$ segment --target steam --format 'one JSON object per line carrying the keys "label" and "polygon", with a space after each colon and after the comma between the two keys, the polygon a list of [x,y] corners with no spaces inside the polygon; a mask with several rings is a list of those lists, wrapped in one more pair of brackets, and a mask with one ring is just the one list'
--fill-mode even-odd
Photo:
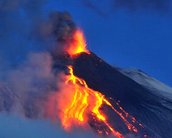
{"label": "steam", "polygon": [[56,81],[55,77],[52,73],[51,71],[52,63],[51,56],[47,53],[43,52],[45,53],[32,53],[28,55],[28,57],[25,62],[18,66],[17,68],[9,70],[7,75],[5,78],[5,83],[6,81],[8,87],[13,91],[16,96],[15,100],[12,107],[11,108],[12,111],[23,114],[23,115],[28,117],[33,118],[39,117],[43,113],[43,109],[44,103],[41,103],[41,101],[44,101],[46,97],[45,97],[48,93],[49,92],[51,87],[54,83]]}
{"label": "steam", "polygon": [[1,33],[0,43],[1,47],[0,52],[1,57],[0,59],[1,63],[0,72],[0,80],[4,83],[4,87],[9,87],[13,92],[16,96],[14,101],[9,100],[9,102],[14,102],[11,106],[11,110],[16,112],[20,112],[26,116],[31,118],[40,116],[38,115],[43,113],[41,107],[45,103],[34,103],[45,101],[45,98],[51,88],[55,88],[56,76],[52,72],[52,68],[53,64],[52,55],[54,54],[58,55],[58,54],[63,52],[63,48],[66,42],[71,36],[71,34],[75,28],[75,25],[69,13],[65,12],[53,12],[48,15],[41,16],[41,9],[46,1],[35,1],[35,2],[27,0],[25,1],[19,0],[11,1],[9,0],[7,1],[3,0],[0,5],[0,15],[3,15],[0,27],[0,35]]}
{"label": "steam", "polygon": [[[56,138],[60,137],[67,138],[98,138],[95,134],[81,130],[75,130],[75,133],[66,133],[63,129],[56,125],[52,125],[48,120],[41,120],[43,119],[35,120],[30,120],[22,118],[19,117],[14,115],[0,114],[0,122],[1,122],[0,126],[1,134],[0,132],[0,137],[5,138],[12,138],[10,137],[19,138]],[[102,137],[98,137],[100,138]]]}
{"label": "steam", "polygon": [[[54,124],[52,126],[52,123],[47,120],[40,119],[36,120],[31,120],[25,119],[15,115],[10,115],[3,113],[1,114],[0,115],[0,131],[1,129],[0,137],[5,138],[12,138],[10,137],[19,138],[56,138],[60,137],[67,138],[103,138],[103,137],[95,135],[94,133],[85,131],[83,130],[75,130],[74,133],[66,133],[63,129],[58,126]],[[130,135],[126,135],[125,138],[139,138],[139,137],[132,135],[128,134]],[[111,138],[116,138],[114,137],[108,137]]]}
{"label": "steam", "polygon": [[56,89],[57,77],[52,70],[53,62],[52,55],[54,54],[58,55],[58,54],[63,52],[63,48],[66,42],[70,39],[71,35],[75,28],[75,25],[69,13],[65,12],[60,12],[56,11],[48,14],[44,14],[43,10],[44,7],[48,0],[0,0],[0,15],[1,19],[0,26],[0,69],[0,111],[4,111],[16,113],[26,117],[33,118],[43,117],[44,113],[44,105],[46,101],[47,95],[53,90],[51,89]]}

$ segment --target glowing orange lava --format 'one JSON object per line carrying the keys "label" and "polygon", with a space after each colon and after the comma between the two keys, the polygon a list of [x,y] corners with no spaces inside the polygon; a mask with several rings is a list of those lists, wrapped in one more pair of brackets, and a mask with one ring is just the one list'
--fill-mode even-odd
{"label": "glowing orange lava", "polygon": [[[105,97],[101,92],[96,91],[89,88],[86,82],[82,79],[75,76],[73,72],[73,68],[72,66],[68,66],[69,72],[69,74],[64,76],[64,79],[65,83],[60,85],[63,87],[56,93],[52,96],[50,100],[51,102],[55,101],[55,103],[49,103],[50,105],[48,110],[52,113],[54,109],[51,109],[52,105],[56,105],[55,109],[56,113],[54,117],[53,118],[59,117],[57,118],[59,118],[64,129],[68,131],[69,130],[73,127],[76,126],[86,126],[86,124],[88,124],[89,115],[91,114],[96,118],[93,118],[97,121],[102,122],[107,128],[107,130],[105,130],[106,135],[108,135],[112,134],[116,137],[119,138],[123,138],[123,135],[118,131],[114,129],[112,125],[108,122],[108,119],[106,115],[101,110],[102,105],[106,105],[110,107],[123,121],[123,122],[127,127],[129,131],[136,133],[138,132],[138,129],[133,125],[136,124],[142,127],[142,125],[141,124],[137,122],[135,118],[129,115],[119,104],[120,103],[114,103],[115,105],[114,107]],[[102,130],[97,130],[98,134],[102,134]]]}
{"label": "glowing orange lava", "polygon": [[72,42],[71,41],[65,50],[71,57],[83,52],[88,53],[86,54],[90,54],[89,50],[87,50],[86,45],[86,43],[83,32],[79,29],[76,29],[75,33],[74,31]]}
{"label": "glowing orange lava", "polygon": [[[119,138],[123,138],[122,134],[114,129],[113,128],[107,121],[107,119],[105,115],[100,111],[100,107],[104,104],[108,104],[110,107],[111,105],[104,96],[100,93],[89,88],[85,81],[84,80],[77,77],[73,74],[73,70],[72,66],[69,66],[69,74],[66,79],[66,83],[65,81],[66,86],[70,85],[71,90],[70,93],[74,93],[73,94],[70,100],[64,102],[66,103],[62,110],[60,114],[61,121],[64,128],[68,130],[72,125],[84,125],[88,120],[88,115],[89,113],[93,113],[99,121],[102,121],[108,128],[112,133],[114,135]],[[66,95],[68,95],[68,94],[66,91]],[[60,104],[57,105],[61,105],[61,102]]]}

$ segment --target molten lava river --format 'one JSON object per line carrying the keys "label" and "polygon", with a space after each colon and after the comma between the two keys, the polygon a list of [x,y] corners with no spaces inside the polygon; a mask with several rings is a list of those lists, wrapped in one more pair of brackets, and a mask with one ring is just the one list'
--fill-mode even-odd
{"label": "molten lava river", "polygon": [[[52,96],[50,96],[50,104],[49,108],[49,112],[53,112],[55,108],[56,112],[54,116],[54,120],[57,117],[60,121],[64,129],[67,131],[71,130],[72,127],[77,127],[75,126],[83,127],[87,125],[88,124],[89,116],[90,114],[94,116],[96,120],[103,123],[103,124],[107,129],[106,135],[113,135],[118,138],[123,138],[123,135],[112,126],[108,121],[107,115],[101,110],[102,105],[105,105],[110,107],[121,119],[125,124],[127,126],[128,130],[134,133],[138,133],[138,129],[132,124],[137,123],[141,126],[142,125],[138,123],[135,118],[131,116],[121,107],[120,107],[119,103],[115,103],[116,105],[114,107],[105,97],[102,93],[94,90],[88,87],[86,81],[74,75],[72,65],[68,65],[68,73],[67,75],[63,75],[63,83],[61,84],[58,92]],[[67,53],[72,57],[79,54],[80,53],[84,52],[88,54],[90,54],[90,52],[86,49],[86,45],[84,37],[82,31],[78,29],[74,34],[73,38],[73,42],[70,43],[68,49],[66,49]],[[98,131],[101,136],[102,132],[100,129],[99,131]],[[53,104],[57,105],[56,106],[56,107],[52,107]],[[131,122],[128,121],[127,118],[130,118]],[[118,110],[115,108],[116,107],[121,110]]]}

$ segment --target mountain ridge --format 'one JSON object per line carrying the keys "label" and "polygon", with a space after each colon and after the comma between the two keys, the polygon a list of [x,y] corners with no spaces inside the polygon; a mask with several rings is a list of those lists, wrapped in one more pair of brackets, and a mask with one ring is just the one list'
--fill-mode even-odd
{"label": "mountain ridge", "polygon": [[[88,55],[83,53],[74,59],[73,67],[74,65],[74,71],[75,75],[85,80],[90,88],[100,91],[105,95],[114,99],[120,101],[120,105],[129,113],[138,119],[145,127],[147,132],[154,137],[158,137],[167,138],[172,137],[171,129],[172,123],[172,110],[168,107],[172,107],[172,102],[170,99],[152,92],[152,90],[141,85],[137,82],[126,75],[122,73],[116,68],[111,66],[98,57],[94,54]],[[158,125],[161,124],[161,126]]]}

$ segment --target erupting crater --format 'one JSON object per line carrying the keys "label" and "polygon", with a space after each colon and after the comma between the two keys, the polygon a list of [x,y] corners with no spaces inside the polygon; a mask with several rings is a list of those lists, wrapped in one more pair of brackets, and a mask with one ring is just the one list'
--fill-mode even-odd
{"label": "erupting crater", "polygon": [[84,52],[85,53],[90,54],[90,52],[86,47],[86,43],[84,35],[81,29],[76,29],[74,33],[73,34],[72,39],[68,45],[65,49],[66,52],[72,57],[76,55]]}

